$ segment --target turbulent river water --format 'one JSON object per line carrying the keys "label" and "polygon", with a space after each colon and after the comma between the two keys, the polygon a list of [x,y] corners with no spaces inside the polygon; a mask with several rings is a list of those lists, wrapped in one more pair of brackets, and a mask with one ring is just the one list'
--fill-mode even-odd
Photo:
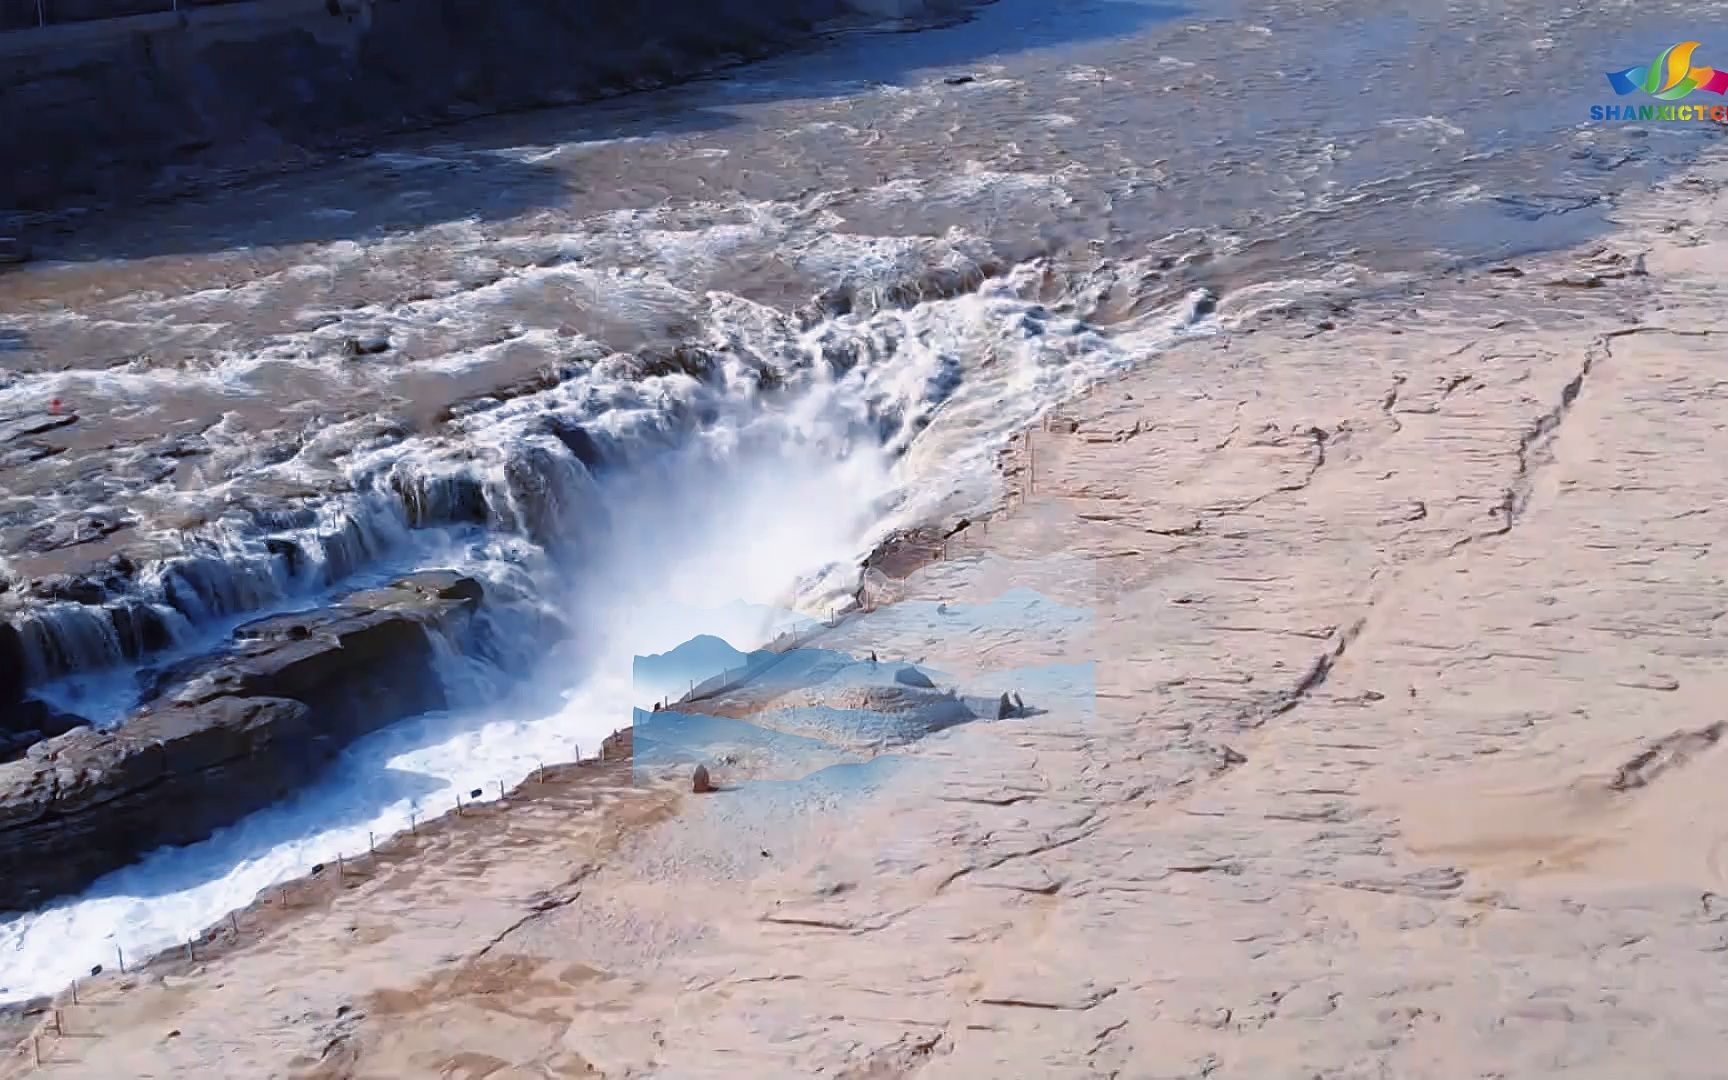
{"label": "turbulent river water", "polygon": [[[0,1000],[52,991],[92,965],[182,942],[265,888],[446,806],[448,793],[512,782],[629,722],[630,658],[708,631],[747,648],[852,596],[860,558],[894,529],[976,513],[996,499],[995,460],[1013,432],[1091,384],[1194,335],[1249,333],[1266,320],[1302,320],[1323,334],[1364,294],[1419,293],[1432,277],[1590,238],[1622,195],[1663,176],[1720,133],[1704,125],[1591,126],[1605,73],[1693,34],[1679,5],[1506,4],[1465,0],[1398,10],[1364,2],[1173,4],[1121,0],[1000,0],[950,28],[849,32],[798,54],[613,103],[491,119],[381,145],[366,155],[151,209],[73,216],[34,267],[0,277],[0,417],[77,415],[77,422],[0,445],[6,616],[23,632],[37,693],[99,724],[119,723],[136,697],[139,670],[217,644],[238,622],[417,568],[456,567],[488,582],[501,655],[447,657],[451,712],[403,723],[355,744],[318,786],[191,847],[160,852],[70,900],[0,925]],[[546,626],[568,640],[547,660]]]}

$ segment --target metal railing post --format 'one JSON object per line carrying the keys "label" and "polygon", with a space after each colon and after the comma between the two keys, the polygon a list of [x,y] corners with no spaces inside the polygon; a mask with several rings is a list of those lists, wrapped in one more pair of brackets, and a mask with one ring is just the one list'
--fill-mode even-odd
{"label": "metal railing post", "polygon": [[37,0],[37,5],[38,23],[39,27],[46,27],[46,0]]}

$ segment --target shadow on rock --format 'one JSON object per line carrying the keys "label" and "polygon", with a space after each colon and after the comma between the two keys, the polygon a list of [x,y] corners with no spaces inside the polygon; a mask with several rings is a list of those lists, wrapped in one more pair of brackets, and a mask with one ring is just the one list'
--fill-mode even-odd
{"label": "shadow on rock", "polygon": [[[950,19],[948,26],[905,33],[882,33],[849,38],[823,50],[820,60],[821,80],[809,85],[794,85],[803,92],[794,96],[853,94],[868,84],[938,79],[965,92],[990,93],[969,67],[982,61],[1029,51],[1107,41],[1130,35],[1148,26],[1184,17],[1194,12],[1191,4],[1121,0],[1103,0],[1081,5],[1054,5],[1045,0],[997,0],[979,7],[967,17]],[[818,65],[801,63],[802,73]]]}
{"label": "shadow on rock", "polygon": [[[956,25],[910,33],[889,30],[801,40],[793,28],[840,13],[837,0],[792,0],[747,4],[727,2],[720,5],[660,5],[654,17],[681,19],[676,46],[642,46],[623,24],[640,15],[608,17],[619,43],[610,51],[584,39],[580,56],[534,32],[536,18],[570,32],[571,13],[488,10],[456,48],[466,5],[449,5],[438,24],[393,8],[361,43],[365,69],[348,79],[346,61],[298,66],[345,77],[315,86],[310,103],[293,107],[256,88],[288,45],[265,38],[209,56],[209,87],[170,80],[173,94],[198,94],[226,86],[254,88],[218,109],[190,111],[224,127],[201,140],[179,132],[111,131],[113,116],[93,117],[89,130],[59,122],[52,130],[0,129],[0,156],[27,162],[0,182],[0,206],[124,205],[144,198],[173,199],[225,175],[254,177],[272,167],[299,170],[241,182],[221,192],[128,216],[101,217],[60,237],[32,236],[45,257],[63,260],[122,259],[376,237],[460,220],[501,221],[578,198],[590,183],[629,183],[629,178],[586,175],[581,161],[559,162],[562,147],[716,130],[739,123],[738,103],[843,96],[880,84],[935,78],[1003,53],[1110,38],[1186,12],[1183,6],[1110,0],[1059,13],[1031,0],[999,0],[961,21],[962,2],[934,5]],[[790,46],[797,52],[734,71],[722,93],[701,75],[721,63]],[[51,167],[58,158],[75,163],[87,142],[100,142],[115,160],[99,171]],[[486,48],[512,56],[481,78],[456,78]],[[172,102],[134,102],[126,122],[152,110],[189,115]],[[82,88],[92,101],[131,92],[99,80]],[[449,125],[434,135],[389,137],[389,129]],[[597,98],[655,84],[661,90],[602,101]],[[17,111],[0,79],[0,118]],[[250,54],[265,70],[253,72],[243,60]],[[977,81],[949,75],[953,86]],[[573,109],[546,107],[587,100]]]}

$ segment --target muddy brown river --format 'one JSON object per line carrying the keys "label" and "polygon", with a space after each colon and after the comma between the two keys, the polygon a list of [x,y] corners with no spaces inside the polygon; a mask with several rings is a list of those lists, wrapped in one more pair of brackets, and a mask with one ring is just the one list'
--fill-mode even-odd
{"label": "muddy brown river", "polygon": [[[742,575],[750,599],[820,612],[853,593],[858,558],[896,529],[957,518],[989,501],[996,457],[1013,433],[1078,391],[1193,334],[1249,334],[1271,321],[1331,332],[1363,297],[1420,293],[1440,276],[1590,239],[1611,207],[1686,163],[1724,133],[1715,124],[1592,124],[1588,109],[1612,97],[1604,76],[1704,30],[1688,5],[1457,2],[1395,6],[1350,0],[1185,4],[1111,0],[1000,0],[949,27],[850,30],[778,59],[606,103],[490,118],[388,141],[346,159],[160,205],[67,213],[46,232],[32,264],[0,274],[0,603],[30,690],[101,727],[121,723],[153,668],[218,643],[238,621],[413,569],[456,566],[593,639],[570,599],[605,577],[611,605],[650,576],[677,579],[678,546],[640,542],[682,516],[722,547],[808,535],[764,509],[741,535],[721,505],[748,490],[822,507],[823,532],[812,558]],[[653,575],[623,555],[653,549]]]}

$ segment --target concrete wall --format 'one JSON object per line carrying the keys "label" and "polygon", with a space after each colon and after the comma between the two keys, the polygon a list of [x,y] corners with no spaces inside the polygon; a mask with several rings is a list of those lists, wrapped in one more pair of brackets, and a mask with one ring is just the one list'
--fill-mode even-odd
{"label": "concrete wall", "polygon": [[[170,192],[214,171],[252,170],[308,160],[381,134],[488,112],[580,100],[687,77],[727,58],[765,54],[807,35],[820,23],[852,14],[910,14],[907,5],[958,7],[956,0],[434,0],[255,0],[0,34],[0,210],[36,210]],[[84,3],[130,3],[134,0],[79,0]]]}

